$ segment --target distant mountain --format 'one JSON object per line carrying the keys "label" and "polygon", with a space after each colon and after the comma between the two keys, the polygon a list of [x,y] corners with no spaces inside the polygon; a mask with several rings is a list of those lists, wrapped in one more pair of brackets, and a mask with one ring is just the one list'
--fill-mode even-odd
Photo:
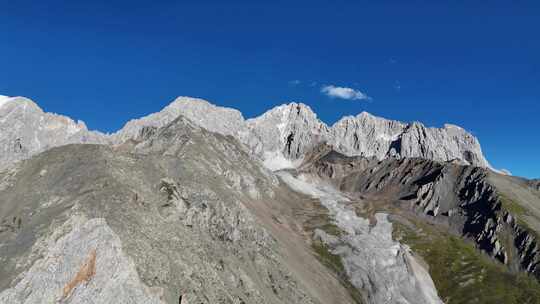
{"label": "distant mountain", "polygon": [[306,152],[323,142],[333,145],[337,151],[349,156],[374,156],[379,159],[390,157],[417,157],[439,161],[456,161],[460,163],[489,168],[489,164],[483,155],[478,140],[462,128],[448,124],[441,128],[429,128],[418,122],[404,123],[377,117],[365,112],[355,116],[346,116],[330,127],[318,119],[309,106],[301,103],[292,103],[278,106],[255,118],[245,120],[240,112],[234,109],[216,106],[204,100],[187,97],[180,97],[162,110],[142,118],[129,121],[122,129],[111,135],[106,135],[96,131],[89,131],[81,120],[77,123],[64,116],[44,112],[33,102],[27,98],[16,97],[5,100],[0,108],[0,141],[4,150],[0,159],[0,166],[17,160],[24,159],[52,147],[72,143],[98,143],[119,145],[131,139],[136,139],[153,128],[165,126],[181,114],[208,130],[222,134],[234,136],[271,169],[292,167],[302,159]]}
{"label": "distant mountain", "polygon": [[292,103],[278,106],[255,118],[245,120],[239,111],[233,109],[215,106],[203,100],[186,97],[180,97],[161,111],[128,123],[115,136],[117,142],[136,136],[137,131],[146,126],[163,126],[181,113],[198,124],[212,131],[227,135],[233,135],[248,147],[256,155],[262,158],[266,165],[273,169],[291,166],[298,160],[302,159],[305,153],[322,142],[333,145],[337,151],[350,156],[374,156],[381,160],[387,157],[418,157],[440,161],[459,161],[460,163],[489,168],[489,164],[483,155],[478,140],[460,127],[448,124],[441,128],[428,128],[417,122],[409,124],[377,117],[365,112],[355,116],[346,116],[330,127],[318,119],[309,106],[301,103]]}
{"label": "distant mountain", "polygon": [[0,99],[0,168],[12,162],[28,158],[53,147],[74,143],[99,143],[104,144],[110,142],[106,135],[96,131],[89,131],[83,121],[76,122],[68,117],[52,113],[46,113],[39,106],[29,99],[22,97],[14,97],[12,98],[4,97]]}

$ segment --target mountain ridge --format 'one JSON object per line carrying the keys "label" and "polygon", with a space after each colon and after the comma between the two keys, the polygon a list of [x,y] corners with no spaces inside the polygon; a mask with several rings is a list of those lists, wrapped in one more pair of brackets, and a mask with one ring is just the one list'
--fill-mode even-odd
{"label": "mountain ridge", "polygon": [[[298,102],[279,106],[255,118],[245,120],[238,110],[215,106],[204,100],[183,97],[161,111],[130,122],[116,134],[91,133],[84,124],[59,115],[46,113],[29,100],[0,109],[0,124],[15,124],[6,133],[23,129],[23,139],[53,138],[60,147],[33,146],[26,150],[28,158],[0,172],[0,259],[5,266],[0,272],[0,302],[15,302],[21,298],[38,304],[43,298],[78,303],[97,296],[104,304],[133,294],[137,303],[348,303],[441,303],[457,297],[470,297],[469,288],[490,284],[474,298],[486,300],[508,295],[510,303],[524,303],[520,299],[537,297],[540,255],[537,244],[540,218],[538,182],[505,176],[451,158],[453,152],[475,148],[476,139],[459,127],[427,128],[419,123],[406,123],[378,118],[366,112],[346,118],[328,128],[307,105]],[[77,268],[89,277],[90,283],[79,286]],[[406,156],[417,152],[423,156],[447,158],[440,160]],[[128,280],[116,280],[120,275]]]}
{"label": "mountain ridge", "polygon": [[[7,135],[1,134],[0,139],[6,148],[5,156],[0,158],[0,166],[18,160],[27,158],[48,148],[69,143],[92,143],[118,145],[130,139],[136,139],[141,136],[143,129],[162,127],[181,114],[210,131],[235,137],[254,155],[262,160],[268,168],[273,170],[296,166],[308,151],[323,142],[333,145],[338,152],[351,156],[374,156],[380,159],[391,157],[417,157],[442,161],[454,161],[492,169],[482,152],[478,139],[461,127],[446,123],[442,128],[428,127],[419,122],[406,123],[376,116],[364,111],[355,116],[349,115],[343,117],[330,126],[319,119],[316,113],[306,104],[293,102],[275,107],[256,117],[245,119],[241,112],[232,108],[217,106],[203,99],[188,97],[179,97],[161,110],[143,117],[130,120],[118,131],[108,134],[88,129],[82,120],[75,123],[70,117],[44,112],[35,102],[23,97],[12,97],[0,109],[0,121],[7,125],[6,120],[18,107],[16,101],[30,103],[35,106],[34,115],[19,115],[17,119],[27,125],[33,123],[34,127],[16,127]],[[51,124],[58,125],[55,142],[37,145],[31,141],[45,136],[42,130]],[[13,147],[17,144],[23,147],[24,153]]]}

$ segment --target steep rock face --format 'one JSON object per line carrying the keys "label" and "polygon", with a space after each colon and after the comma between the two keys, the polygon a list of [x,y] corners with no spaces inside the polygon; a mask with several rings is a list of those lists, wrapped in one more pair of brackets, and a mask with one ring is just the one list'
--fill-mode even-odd
{"label": "steep rock face", "polygon": [[[211,133],[181,116],[167,125],[148,134],[127,151],[104,145],[70,145],[54,148],[0,172],[0,302],[41,303],[46,300],[68,303],[87,303],[89,298],[98,303],[351,303],[352,299],[332,274],[315,259],[300,237],[273,222],[271,213],[287,209],[292,202],[275,197],[286,190],[280,186],[276,177],[252,160],[233,138]],[[280,216],[283,222],[295,219]]]}
{"label": "steep rock face", "polygon": [[24,159],[53,147],[59,146],[71,143],[108,143],[107,137],[103,134],[98,132],[88,130],[82,121],[75,122],[70,118],[56,114],[43,112],[35,103],[28,99],[20,97],[14,97],[12,98],[4,97],[0,99],[0,168],[1,168],[13,162]]}
{"label": "steep rock face", "polygon": [[256,118],[247,121],[250,127],[260,140],[262,148],[257,148],[255,152],[266,151],[279,152],[287,158],[294,160],[303,158],[305,154],[320,143],[327,143],[333,146],[335,150],[349,156],[356,156],[375,157],[380,160],[389,157],[417,157],[439,161],[457,160],[464,164],[469,164],[482,167],[489,167],[489,163],[484,158],[478,140],[462,128],[451,125],[446,125],[442,128],[428,128],[417,122],[409,124],[377,117],[365,112],[354,117],[350,116],[343,118],[330,127],[319,120],[309,107],[303,104],[292,103],[275,108]]}
{"label": "steep rock face", "polygon": [[396,144],[405,127],[403,123],[376,117],[366,112],[363,112],[355,117],[351,116],[345,117],[335,123],[332,127],[332,133],[329,139],[329,143],[333,145],[337,151],[347,155],[374,156],[379,159],[385,158],[389,155],[395,155],[400,153],[400,145]]}
{"label": "steep rock face", "polygon": [[461,128],[456,126],[447,124],[442,128],[427,128],[421,124],[415,122],[406,127],[400,137],[399,154],[403,157],[417,157],[439,161],[445,161],[458,160],[465,164],[483,167],[489,167],[488,163],[483,156],[478,140],[473,136]]}
{"label": "steep rock face", "polygon": [[258,143],[253,150],[254,154],[261,155],[266,162],[275,165],[274,169],[279,169],[280,161],[282,166],[286,168],[286,160],[294,160],[303,158],[304,154],[312,149],[318,142],[325,141],[328,136],[329,130],[327,126],[318,120],[316,116],[309,107],[303,104],[295,103],[279,106],[267,112],[260,116],[247,121],[247,126],[253,136],[257,139]]}
{"label": "steep rock face", "polygon": [[[417,158],[390,159],[380,160],[358,157],[347,157],[327,148],[319,148],[318,158],[311,159],[299,168],[303,171],[332,181],[344,192],[382,202],[379,207],[383,209],[397,207],[406,211],[412,211],[419,215],[421,220],[428,220],[439,224],[456,234],[472,240],[476,243],[477,247],[514,270],[526,271],[540,278],[539,269],[540,254],[537,237],[539,229],[540,207],[540,198],[527,189],[527,183],[521,179],[491,172],[483,168],[459,165],[451,162],[438,162]],[[388,202],[385,207],[383,202]]]}

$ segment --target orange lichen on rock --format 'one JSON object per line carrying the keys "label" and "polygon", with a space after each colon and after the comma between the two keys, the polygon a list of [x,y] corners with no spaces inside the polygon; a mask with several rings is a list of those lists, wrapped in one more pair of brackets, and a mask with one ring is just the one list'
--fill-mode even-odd
{"label": "orange lichen on rock", "polygon": [[64,286],[63,293],[63,298],[68,297],[74,288],[83,282],[88,283],[92,278],[95,274],[96,260],[97,253],[95,249],[90,252],[88,257],[85,262],[72,280]]}

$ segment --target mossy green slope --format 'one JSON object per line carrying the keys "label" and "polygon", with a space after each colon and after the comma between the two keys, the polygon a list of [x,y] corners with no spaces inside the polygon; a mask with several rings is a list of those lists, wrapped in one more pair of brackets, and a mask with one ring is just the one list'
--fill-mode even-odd
{"label": "mossy green slope", "polygon": [[395,237],[411,247],[414,253],[421,256],[429,266],[429,271],[441,298],[446,304],[477,303],[494,304],[492,303],[511,304],[540,303],[540,285],[533,277],[520,273],[510,273],[504,265],[497,263],[478,250],[471,244],[464,240],[447,233],[427,224],[416,224],[417,230],[398,223],[394,223]]}

